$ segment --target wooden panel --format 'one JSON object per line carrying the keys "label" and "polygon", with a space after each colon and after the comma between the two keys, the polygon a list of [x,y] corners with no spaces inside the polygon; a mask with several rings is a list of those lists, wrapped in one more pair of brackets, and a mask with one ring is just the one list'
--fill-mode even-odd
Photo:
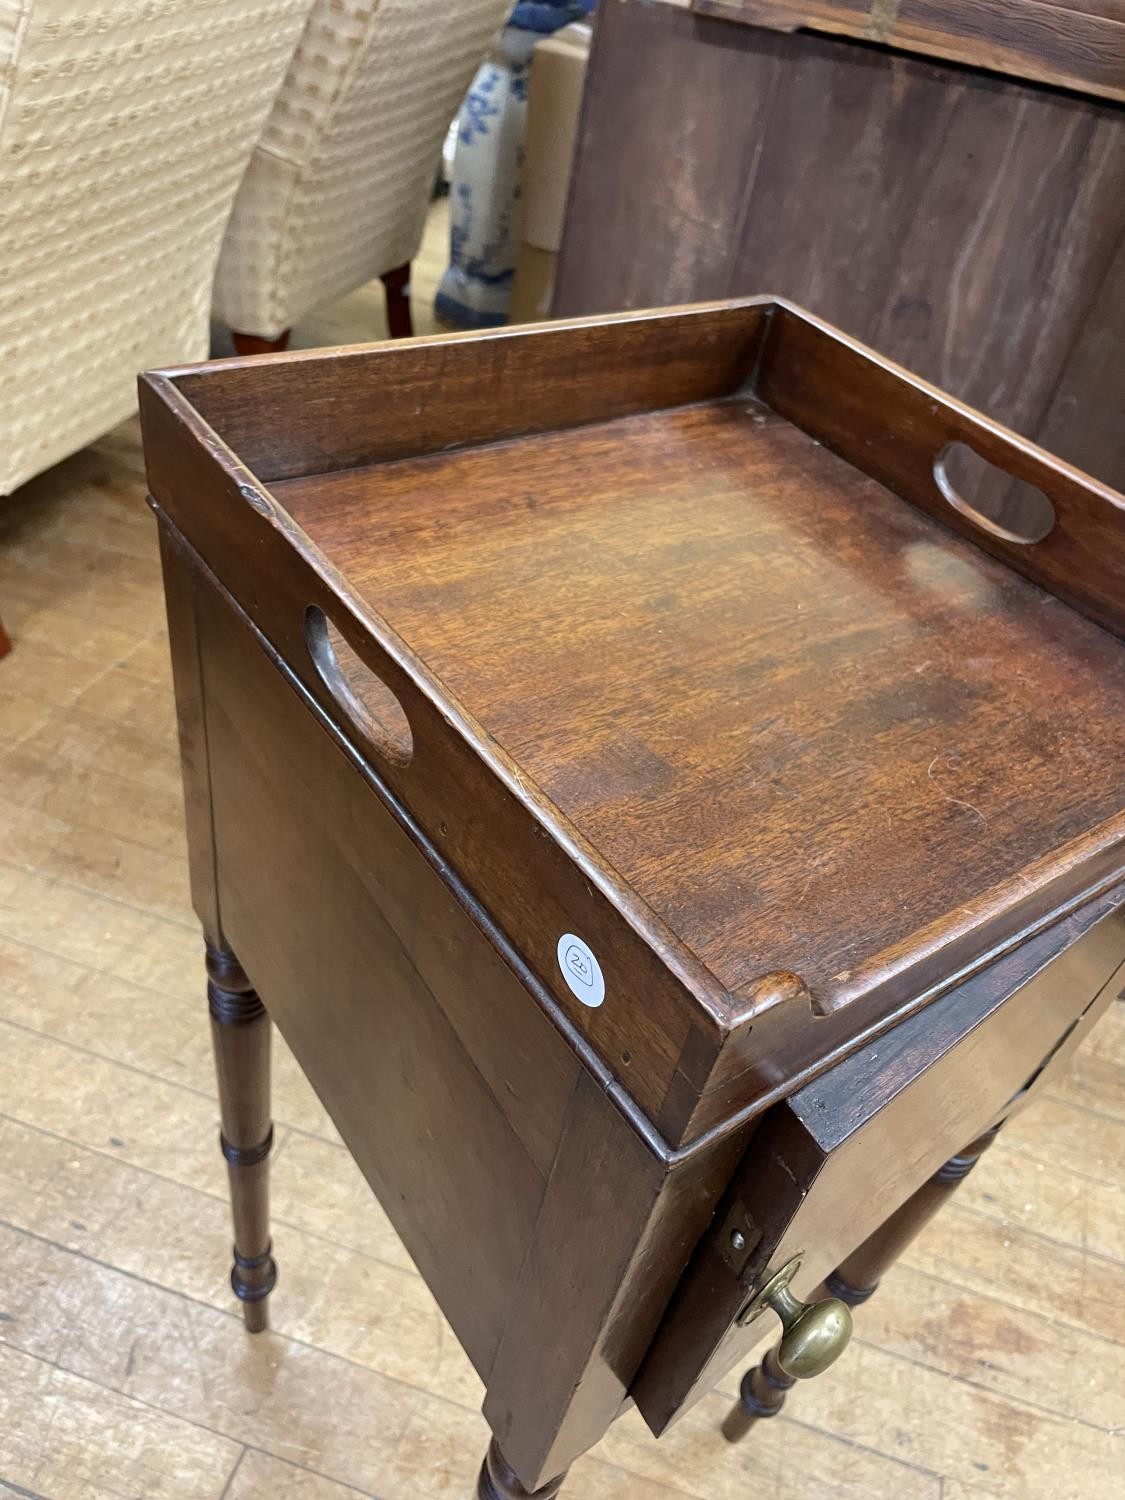
{"label": "wooden panel", "polygon": [[459,903],[229,610],[212,594],[200,619],[223,929],[481,1374],[486,1375],[503,1328],[577,1071],[575,1059]]}
{"label": "wooden panel", "polygon": [[[732,261],[730,291],[769,291],[793,298],[919,375],[1022,433],[1037,438],[1057,377],[1104,271],[1125,238],[1125,112],[991,78],[805,36],[783,41],[782,84],[774,93],[743,232]],[[1090,384],[1084,388],[1085,424],[1101,431],[1116,430],[1106,394]],[[1114,474],[1093,466],[1082,449],[1073,460],[1115,483]],[[793,192],[794,173],[800,173],[803,191]]]}
{"label": "wooden panel", "polygon": [[[1099,879],[1121,862],[1125,654],[1110,637],[946,533],[767,409],[745,399],[539,437],[500,451],[486,448],[274,486],[276,497],[599,854],[729,990],[749,1003],[766,974],[800,973],[821,1013],[835,1009],[926,955],[931,983],[959,968],[961,930],[1012,912],[1067,864],[1060,847],[1091,832],[1108,865],[1077,874],[1094,848],[1074,849],[1076,882]],[[891,478],[912,495],[925,475],[932,509],[951,514],[931,479],[948,414],[929,394],[833,340],[815,371],[800,356],[821,337],[816,326],[780,313],[760,373],[764,393],[859,465],[897,462]],[[1059,571],[1083,577],[1082,535],[1101,547],[1103,591],[1125,561],[1125,512],[1109,497],[1095,524],[1073,523],[1078,562],[1064,555]],[[1052,483],[1064,532],[1069,481]],[[1076,484],[1073,505],[1100,502]],[[1013,766],[1012,725],[1024,750]]]}
{"label": "wooden panel", "polygon": [[202,416],[260,480],[267,481],[515,437],[718,395],[750,374],[764,325],[764,309],[748,305],[736,319],[714,308],[686,309],[677,326],[642,316],[624,326],[526,327],[242,360],[169,372]]}
{"label": "wooden panel", "polygon": [[[618,0],[603,10],[594,29],[553,299],[553,315],[563,317],[675,304],[730,294],[734,261],[741,239],[786,42],[782,36],[704,22],[673,5]],[[729,101],[728,109],[700,108],[700,100]],[[762,284],[753,293],[787,293],[787,287]],[[654,121],[653,129],[636,130],[636,121]]]}
{"label": "wooden panel", "polygon": [[1120,391],[1123,384],[1121,334],[1115,320],[1125,302],[1125,241],[1122,237],[1084,316],[1074,329],[1072,345],[1039,423],[1039,439],[1047,449],[1098,474],[1125,475],[1125,420],[1114,425],[1102,423],[1088,398],[1090,391]]}
{"label": "wooden panel", "polygon": [[[804,1297],[950,1157],[1051,1084],[1079,1042],[1125,984],[1125,906],[1120,890],[1068,919],[1066,935],[1075,945],[1057,959],[1053,940],[1036,939],[790,1098],[763,1119],[707,1236],[696,1253],[632,1390],[638,1406],[657,1435],[777,1325],[736,1327],[734,1318],[767,1269],[776,1269],[794,1254],[805,1254],[794,1290]],[[732,1224],[745,1234],[745,1250],[735,1254],[728,1240]]]}
{"label": "wooden panel", "polygon": [[[787,35],[705,19],[668,5],[619,0],[598,19],[553,308],[563,316],[684,301],[695,297],[771,293],[792,299],[920,375],[1121,489],[1125,486],[1118,391],[1125,382],[1125,298],[1108,294],[1108,272],[1125,241],[1125,110],[1091,100],[814,35]],[[1051,419],[1065,369],[1065,417]],[[635,119],[658,119],[661,128],[641,132],[626,126]],[[1088,366],[1080,350],[1093,343],[1102,353]],[[680,245],[700,246],[685,261]]]}
{"label": "wooden panel", "polygon": [[[947,515],[932,478],[935,453],[951,438],[970,439],[1057,498],[1060,540],[1001,552],[1047,585],[1109,621],[1122,522],[1121,500],[793,310],[736,304],[642,319],[649,353],[683,347],[684,329],[707,328],[719,371],[693,365],[686,395],[732,380],[738,396],[435,455],[273,484],[296,520],[222,446],[166,376],[143,388],[153,489],[354,753],[359,768],[408,808],[436,864],[456,870],[493,922],[492,940],[591,1066],[674,1147],[812,1071],[904,1005],[919,1005],[998,945],[1014,943],[1115,875],[1121,852],[1116,701],[1110,689],[1121,655],[1105,636],[951,539],[753,400],[746,366],[775,405],[928,508]],[[309,608],[325,611],[381,693],[393,692],[410,727],[414,755],[385,756],[324,673],[320,637],[309,643]],[[613,1002],[593,1010],[576,1002],[557,972],[556,941],[578,931],[600,955]],[[569,349],[584,327],[525,334],[525,365]],[[507,369],[503,338],[473,341],[482,385]],[[1032,733],[1036,754],[1011,771],[1010,723]],[[787,645],[796,630],[809,680],[797,692]],[[868,617],[855,629],[855,578],[869,579]],[[328,354],[322,388],[332,388],[348,361]],[[836,854],[810,869],[805,852],[828,839]],[[194,388],[230,373],[219,367],[183,377]],[[843,406],[825,372],[842,370],[850,385]],[[903,639],[920,649],[904,689]],[[632,348],[637,322],[611,321]],[[1007,654],[994,651],[998,631],[1014,631]],[[395,351],[370,349],[369,370]],[[872,887],[871,860],[891,873]],[[613,399],[631,408],[618,374]]]}
{"label": "wooden panel", "polygon": [[[1125,498],[967,411],[944,401],[939,392],[896,371],[844,339],[825,344],[813,320],[784,309],[773,322],[758,381],[759,393],[773,408],[894,491],[1048,589],[1120,636],[1125,638],[1125,600],[1120,584],[1125,561],[1120,544],[1125,525]],[[964,444],[1004,474],[1038,488],[1050,501],[1048,530],[1038,541],[997,531],[954,503],[937,481],[942,455],[951,444]]]}
{"label": "wooden panel", "polygon": [[692,9],[703,15],[790,32],[805,29],[893,45],[912,51],[1117,100],[1125,99],[1125,6],[1116,0],[937,0],[747,0],[692,0]]}
{"label": "wooden panel", "polygon": [[489,1382],[484,1411],[506,1455],[529,1489],[564,1471],[574,1459],[599,1440],[622,1408],[633,1378],[687,1259],[708,1221],[749,1134],[749,1125],[682,1160],[671,1162],[644,1142],[587,1074],[580,1079],[530,1250],[512,1297],[510,1322]]}
{"label": "wooden panel", "polygon": [[[692,1039],[691,1096],[674,1101],[677,1113],[662,1115],[662,1125],[674,1145],[683,1140],[710,1060],[722,1047],[727,996],[707,970],[573,831],[477,722],[468,718],[380,615],[375,615],[232,456],[215,454],[215,439],[170,386],[142,388],[143,419],[150,443],[149,476],[154,491],[220,574],[221,580],[363,762],[379,762],[378,777],[412,814],[441,862],[447,862],[474,892],[487,892],[489,913],[501,926],[493,941],[508,943],[530,967],[524,980],[570,1033],[595,1043],[606,1073],[628,1067],[629,1095],[654,1117],[660,1115]],[[409,767],[381,761],[313,668],[304,627],[310,604],[322,608],[374,674],[393,691],[410,720],[415,750]],[[561,979],[555,954],[558,936],[576,931],[592,944],[621,1004],[592,1010],[580,1004]]]}
{"label": "wooden panel", "polygon": [[[676,1280],[739,1156],[749,1127],[674,1165],[619,1112],[601,1083],[586,1073],[425,860],[213,588],[196,579],[197,619],[211,759],[219,895],[225,931],[484,1380],[498,1427],[515,1429],[511,1459],[533,1476],[537,1443],[547,1465],[563,1466],[597,1441],[616,1414]],[[539,1217],[547,1171],[551,1193]]]}
{"label": "wooden panel", "polygon": [[168,532],[161,529],[161,556],[175,690],[192,899],[207,940],[215,945],[221,941],[212,821],[210,776],[201,667],[196,619],[196,592],[201,583]]}

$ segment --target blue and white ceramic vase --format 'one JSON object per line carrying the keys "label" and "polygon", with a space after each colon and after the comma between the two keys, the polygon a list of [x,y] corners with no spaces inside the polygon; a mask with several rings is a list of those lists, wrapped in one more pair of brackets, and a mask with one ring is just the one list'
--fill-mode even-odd
{"label": "blue and white ceramic vase", "polygon": [[528,76],[535,42],[592,10],[593,0],[519,0],[492,53],[481,66],[460,110],[456,151],[450,188],[451,208],[450,263],[441,280],[435,300],[435,314],[441,322],[461,329],[494,326],[506,323],[516,257],[516,215],[526,119]]}

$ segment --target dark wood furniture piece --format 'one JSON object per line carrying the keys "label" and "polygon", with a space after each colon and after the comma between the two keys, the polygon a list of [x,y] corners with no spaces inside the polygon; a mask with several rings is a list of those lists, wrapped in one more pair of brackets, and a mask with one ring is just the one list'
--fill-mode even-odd
{"label": "dark wood furniture piece", "polygon": [[692,0],[691,9],[696,13],[789,33],[805,30],[883,44],[1125,103],[1125,10],[1118,0]]}
{"label": "dark wood furniture piece", "polygon": [[[765,299],[600,321],[217,363],[146,376],[140,393],[149,483],[160,526],[182,743],[194,900],[203,925],[235,1228],[234,1289],[259,1329],[275,1274],[267,1226],[268,1012],[293,1048],[484,1381],[494,1444],[479,1481],[484,1500],[555,1493],[567,1468],[633,1400],[657,1434],[770,1330],[766,1294],[787,1332],[750,1394],[820,1370],[841,1350],[854,1303],[945,1192],[956,1163],[1051,1078],[1125,981],[1124,499],[793,308]],[[945,464],[960,443],[1049,496],[1052,524],[1036,542],[964,506]]]}
{"label": "dark wood furniture piece", "polygon": [[[566,317],[768,291],[801,303],[892,359],[1119,489],[1125,490],[1125,13],[1120,3],[1042,4],[1035,0],[729,0],[697,0],[694,11],[655,0],[616,0],[598,12],[557,277],[554,311]],[[791,31],[798,24],[844,35]]]}

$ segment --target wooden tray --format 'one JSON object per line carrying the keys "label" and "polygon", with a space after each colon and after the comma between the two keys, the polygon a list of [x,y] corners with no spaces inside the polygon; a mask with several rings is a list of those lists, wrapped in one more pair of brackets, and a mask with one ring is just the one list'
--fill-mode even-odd
{"label": "wooden tray", "polygon": [[[416,839],[457,873],[506,940],[537,1001],[673,1150],[748,1115],[1121,879],[1125,871],[1125,505],[1124,499],[785,303],[759,299],[611,319],[190,367],[143,378],[142,408],[154,501],[249,618],[272,653],[397,805]],[[969,511],[950,485],[944,462],[958,442],[1044,492],[1054,507],[1054,528],[1032,545]],[[585,1006],[560,969],[560,938],[577,935],[600,965],[605,1001]]]}

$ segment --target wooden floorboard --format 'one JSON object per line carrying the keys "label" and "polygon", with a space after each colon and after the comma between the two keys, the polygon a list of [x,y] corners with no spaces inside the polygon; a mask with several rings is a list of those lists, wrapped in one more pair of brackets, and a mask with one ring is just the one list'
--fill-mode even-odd
{"label": "wooden floorboard", "polygon": [[[188,904],[175,734],[153,522],[146,508],[136,424],[129,423],[0,504],[0,608],[17,646],[0,667],[0,1498],[202,1500],[465,1500],[486,1441],[480,1384],[292,1058],[279,1043],[275,1056],[274,1227],[281,1272],[269,1335],[247,1339],[227,1284],[229,1233],[196,925]],[[631,1412],[572,1474],[566,1500],[852,1500],[1111,1499],[1125,1494],[1125,1005],[1114,1005],[1049,1098],[1019,1118],[857,1319],[857,1342],[833,1373],[794,1392],[785,1414],[731,1449],[717,1435],[734,1376],[657,1444]],[[311,318],[296,331],[298,345],[379,337],[382,291],[376,284]],[[415,272],[424,332],[447,224],[440,207]]]}

